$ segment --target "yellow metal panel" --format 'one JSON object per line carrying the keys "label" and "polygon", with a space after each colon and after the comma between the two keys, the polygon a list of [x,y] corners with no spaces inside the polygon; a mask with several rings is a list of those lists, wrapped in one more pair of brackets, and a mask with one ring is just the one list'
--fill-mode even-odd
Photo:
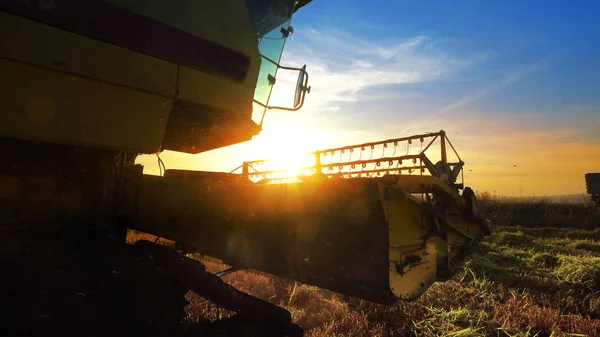
{"label": "yellow metal panel", "polygon": [[441,238],[433,237],[426,241],[424,249],[417,253],[421,260],[419,263],[404,270],[402,274],[397,271],[394,261],[390,261],[390,288],[394,295],[401,299],[410,300],[417,298],[435,282],[437,277],[437,270],[438,256],[443,256],[446,244]]}
{"label": "yellow metal panel", "polygon": [[379,180],[380,194],[389,229],[389,281],[390,289],[397,298],[412,300],[419,296],[435,282],[438,276],[438,263],[446,261],[447,243],[442,238],[429,236],[426,220],[429,215],[421,207],[421,201],[408,192],[424,191],[426,185],[436,184],[437,180],[424,176],[401,176],[399,177],[387,178]]}
{"label": "yellow metal panel", "polygon": [[73,33],[6,13],[0,11],[0,57],[4,57],[106,81],[172,97],[175,95],[177,80],[177,65],[169,62]]}
{"label": "yellow metal panel", "polygon": [[233,50],[241,52],[249,57],[251,61],[251,67],[243,83],[254,88],[256,84],[256,78],[260,65],[260,57],[258,51],[258,45],[251,24],[245,1],[241,0],[197,1],[179,1],[145,0],[130,1],[116,0],[106,0],[112,4],[132,11],[216,43]]}
{"label": "yellow metal panel", "polygon": [[207,105],[228,111],[233,111],[237,113],[245,113],[250,114],[252,110],[252,98],[254,94],[254,88],[209,74],[192,69],[181,65],[179,79],[179,97],[185,100],[194,102],[200,104]]}
{"label": "yellow metal panel", "polygon": [[194,1],[135,0],[137,1],[105,0],[113,5],[121,7],[179,29],[246,54],[252,50],[257,50],[257,45],[247,9],[245,0]]}
{"label": "yellow metal panel", "polygon": [[152,153],[159,150],[171,108],[172,100],[158,95],[154,95],[103,82],[78,77],[64,73],[0,58],[0,103],[0,136],[52,141],[76,145],[86,145],[112,149]]}
{"label": "yellow metal panel", "polygon": [[405,246],[418,244],[422,243],[422,239],[426,232],[423,222],[422,212],[418,204],[401,188],[397,186],[380,182],[380,192],[385,213],[389,228],[389,243],[391,247]]}

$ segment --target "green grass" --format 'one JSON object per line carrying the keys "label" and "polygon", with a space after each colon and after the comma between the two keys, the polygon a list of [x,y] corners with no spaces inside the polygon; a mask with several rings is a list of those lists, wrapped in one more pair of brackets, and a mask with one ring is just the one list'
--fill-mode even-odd
{"label": "green grass", "polygon": [[[539,202],[525,203],[505,202],[487,199],[483,203],[495,224],[492,235],[484,240],[479,250],[467,258],[457,274],[449,281],[436,283],[418,300],[411,302],[400,302],[388,307],[337,294],[310,286],[256,272],[239,272],[225,276],[224,280],[244,291],[268,300],[289,310],[295,322],[306,329],[306,336],[555,336],[600,336],[600,220],[584,206],[554,204]],[[231,314],[190,292],[188,310],[191,320],[212,320]],[[218,271],[225,267],[217,261],[203,258],[209,270]]]}

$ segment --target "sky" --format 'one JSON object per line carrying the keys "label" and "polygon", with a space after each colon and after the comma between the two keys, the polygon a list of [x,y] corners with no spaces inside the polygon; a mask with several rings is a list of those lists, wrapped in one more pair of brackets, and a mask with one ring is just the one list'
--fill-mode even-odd
{"label": "sky", "polygon": [[[584,173],[600,171],[600,18],[600,1],[535,1],[470,1],[314,0],[295,14],[292,23],[294,34],[288,38],[281,61],[282,65],[301,66],[306,64],[310,77],[311,91],[302,110],[294,112],[272,110],[267,113],[262,133],[249,142],[197,155],[162,153],[167,168],[230,171],[245,160],[260,159],[337,146],[445,130],[465,164],[464,182],[476,190],[509,196],[541,196],[585,193]],[[281,86],[275,85],[271,104],[288,99],[291,81],[281,74]],[[158,169],[154,159],[141,158],[149,173]]]}

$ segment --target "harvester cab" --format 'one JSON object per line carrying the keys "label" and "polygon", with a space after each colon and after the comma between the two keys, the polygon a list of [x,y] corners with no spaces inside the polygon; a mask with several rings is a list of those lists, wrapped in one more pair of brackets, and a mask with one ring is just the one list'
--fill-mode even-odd
{"label": "harvester cab", "polygon": [[[266,109],[280,109],[299,110],[309,89],[306,68],[285,67],[279,64],[286,39],[294,31],[290,25],[293,13],[311,1],[283,0],[228,0],[212,2],[142,0],[138,1],[114,0],[75,1],[69,0],[36,1],[2,0],[0,4],[0,47],[3,93],[8,105],[0,124],[0,136],[128,152],[132,155],[169,150],[194,154],[249,140],[260,132]],[[290,106],[278,107],[268,105],[278,69],[299,72],[294,102]]]}

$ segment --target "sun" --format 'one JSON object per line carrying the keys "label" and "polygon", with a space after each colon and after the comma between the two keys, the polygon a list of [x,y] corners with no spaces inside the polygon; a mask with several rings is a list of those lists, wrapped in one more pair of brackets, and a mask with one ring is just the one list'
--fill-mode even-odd
{"label": "sun", "polygon": [[[195,155],[168,151],[161,153],[161,158],[168,169],[181,169],[207,171],[230,172],[241,173],[242,163],[258,160],[269,160],[265,165],[254,167],[260,171],[270,170],[283,171],[280,175],[292,176],[303,175],[309,175],[314,172],[302,170],[302,168],[315,166],[316,162],[315,156],[307,155],[311,152],[324,149],[336,145],[342,140],[336,131],[323,123],[316,122],[317,118],[297,113],[292,113],[277,111],[268,113],[263,130],[249,141]],[[144,174],[158,175],[160,172],[155,155],[144,155],[137,158],[136,163],[144,165]]]}
{"label": "sun", "polygon": [[314,167],[316,163],[316,157],[309,153],[323,147],[324,137],[309,126],[291,121],[285,121],[279,118],[277,123],[271,123],[269,128],[264,130],[249,143],[244,156],[246,161],[253,162],[257,160],[266,160],[263,162],[251,165],[254,170],[271,172],[273,177],[278,177],[282,176],[291,177],[302,175],[311,174],[307,168]]}

